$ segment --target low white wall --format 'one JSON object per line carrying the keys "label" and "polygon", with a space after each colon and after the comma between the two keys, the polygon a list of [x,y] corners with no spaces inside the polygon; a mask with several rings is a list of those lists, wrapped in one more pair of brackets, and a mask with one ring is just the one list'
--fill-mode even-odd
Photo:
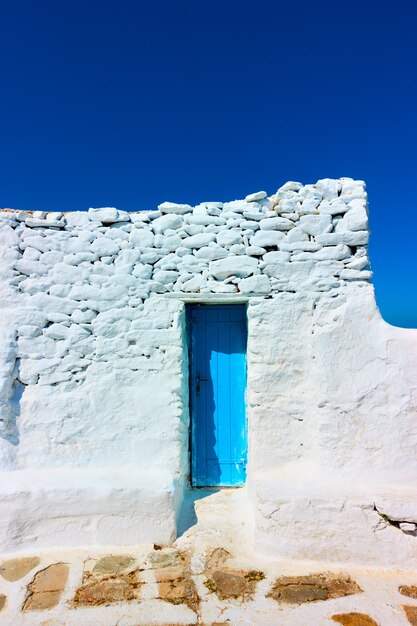
{"label": "low white wall", "polygon": [[336,294],[323,294],[319,298],[303,293],[278,295],[271,301],[254,303],[249,309],[249,401],[250,455],[249,482],[251,497],[255,505],[255,545],[269,555],[302,559],[340,560],[361,563],[414,567],[417,563],[417,537],[411,526],[399,527],[402,522],[417,523],[416,489],[417,473],[417,331],[391,327],[383,321],[376,307],[373,289],[369,284],[348,285]]}
{"label": "low white wall", "polygon": [[[111,208],[90,210],[86,213],[52,214],[7,211],[0,212],[0,389],[0,539],[7,550],[38,546],[151,541],[168,544],[174,537],[188,472],[188,370],[184,302],[247,301],[249,318],[247,412],[249,431],[248,489],[255,520],[254,545],[271,555],[402,564],[405,555],[415,563],[415,536],[400,529],[400,523],[417,521],[412,502],[417,469],[415,416],[417,331],[394,329],[382,321],[376,308],[367,253],[368,231],[366,195],[362,181],[324,179],[313,185],[288,183],[272,196],[261,193],[228,203],[202,203],[196,207],[165,203],[157,211],[128,214]],[[355,535],[351,543],[341,536],[343,527]]]}

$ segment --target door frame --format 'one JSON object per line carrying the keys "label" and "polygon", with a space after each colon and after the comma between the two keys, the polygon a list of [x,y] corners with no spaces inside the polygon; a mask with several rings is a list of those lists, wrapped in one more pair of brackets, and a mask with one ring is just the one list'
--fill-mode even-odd
{"label": "door frame", "polygon": [[[185,300],[185,322],[188,369],[187,383],[189,416],[188,441],[188,482],[191,489],[217,489],[240,488],[246,484],[247,480],[247,471],[249,451],[249,437],[247,395],[248,373],[248,367],[247,348],[249,339],[248,324],[248,299],[239,299],[233,301],[229,298],[217,301]],[[244,401],[245,413],[245,434],[246,450],[245,481],[243,485],[212,486],[196,485],[193,484],[193,467],[195,467],[195,459],[196,445],[194,445],[192,389],[192,340],[191,313],[193,309],[210,307],[217,308],[229,307],[232,306],[240,306],[244,311],[246,348],[245,349],[245,356],[246,372]]]}

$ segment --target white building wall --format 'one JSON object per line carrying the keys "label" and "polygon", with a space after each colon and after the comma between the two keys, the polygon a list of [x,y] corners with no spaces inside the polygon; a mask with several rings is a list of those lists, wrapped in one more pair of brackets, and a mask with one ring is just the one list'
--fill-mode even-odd
{"label": "white building wall", "polygon": [[1,213],[0,240],[1,315],[0,320],[0,538],[6,551],[56,545],[154,543],[169,543],[176,535],[177,523],[188,475],[188,365],[184,302],[248,302],[248,368],[247,413],[249,432],[248,492],[254,516],[254,546],[267,554],[296,558],[403,564],[404,559],[416,563],[415,533],[401,531],[401,522],[417,522],[414,500],[416,475],[417,333],[387,326],[378,313],[370,280],[366,194],[361,181],[324,179],[314,185],[286,184],[268,199],[264,194],[228,203],[202,203],[196,207],[164,203],[158,212],[130,214],[110,208],[63,215],[6,211]]}

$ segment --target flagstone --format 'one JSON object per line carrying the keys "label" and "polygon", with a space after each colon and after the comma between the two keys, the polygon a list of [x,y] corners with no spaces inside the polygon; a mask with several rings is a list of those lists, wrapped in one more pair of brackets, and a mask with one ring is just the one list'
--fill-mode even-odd
{"label": "flagstone", "polygon": [[118,574],[120,572],[127,569],[135,562],[135,558],[131,556],[127,555],[110,555],[100,559],[92,569],[92,573],[95,575]]}
{"label": "flagstone", "polygon": [[411,625],[412,626],[417,626],[417,606],[407,605],[403,606],[404,611],[408,620]]}
{"label": "flagstone", "polygon": [[377,622],[366,614],[353,612],[354,613],[349,613],[334,615],[332,616],[332,620],[344,626],[379,626]]}
{"label": "flagstone", "polygon": [[158,585],[159,598],[174,605],[186,604],[191,610],[197,612],[200,600],[191,574],[190,563],[190,557],[186,552],[176,551],[159,551],[156,553],[151,553],[150,558],[157,581]]}
{"label": "flagstone", "polygon": [[117,602],[137,600],[139,596],[139,590],[143,583],[138,578],[138,571],[127,573],[123,573],[111,576],[105,576],[99,579],[88,573],[84,575],[82,585],[76,590],[72,604],[77,607],[84,606],[99,606],[103,604],[111,604]]}
{"label": "flagstone", "polygon": [[28,557],[24,558],[18,558],[5,561],[0,565],[0,575],[5,579],[10,582],[14,582],[21,579],[25,576],[40,563],[39,557]]}
{"label": "flagstone", "polygon": [[27,588],[28,593],[24,602],[22,609],[24,611],[40,610],[52,608],[58,604],[67,581],[69,569],[67,565],[63,563],[56,563],[36,573],[34,578]]}
{"label": "flagstone", "polygon": [[347,575],[336,575],[323,573],[304,576],[284,576],[277,579],[268,596],[281,603],[296,604],[332,599],[350,595],[362,592],[362,589]]}
{"label": "flagstone", "polygon": [[403,595],[408,597],[417,599],[417,586],[411,585],[403,585],[398,588],[399,592]]}

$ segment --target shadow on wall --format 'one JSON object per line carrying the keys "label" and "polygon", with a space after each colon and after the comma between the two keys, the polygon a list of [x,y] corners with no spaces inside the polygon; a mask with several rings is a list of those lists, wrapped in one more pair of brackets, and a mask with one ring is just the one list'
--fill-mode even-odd
{"label": "shadow on wall", "polygon": [[2,425],[0,432],[0,437],[9,443],[16,446],[20,443],[20,436],[18,428],[17,421],[20,415],[21,404],[21,400],[25,387],[25,385],[15,380],[13,384],[13,394],[11,400],[9,400],[9,413],[8,417]]}
{"label": "shadow on wall", "polygon": [[196,524],[198,520],[195,509],[195,502],[221,491],[221,488],[216,488],[189,488],[185,493],[182,501],[177,523],[177,538],[180,538],[187,531]]}

